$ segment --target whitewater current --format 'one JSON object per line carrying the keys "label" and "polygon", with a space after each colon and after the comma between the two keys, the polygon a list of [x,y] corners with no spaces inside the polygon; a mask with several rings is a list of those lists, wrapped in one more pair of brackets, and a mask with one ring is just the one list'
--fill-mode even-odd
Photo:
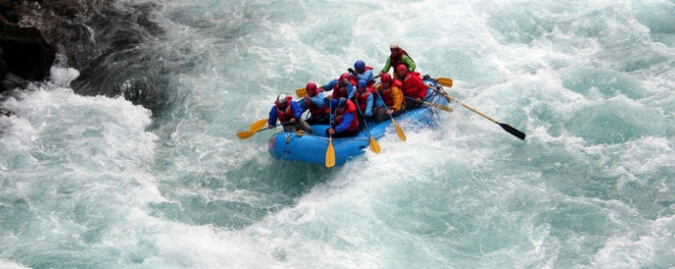
{"label": "whitewater current", "polygon": [[[154,111],[120,97],[78,96],[68,85],[82,73],[59,63],[52,68],[50,81],[35,84],[1,104],[15,115],[0,118],[0,268],[675,268],[675,3],[671,1],[550,1],[297,1],[144,0],[153,4],[152,20],[163,29],[161,37],[146,39],[129,58],[120,57],[113,63],[126,75],[137,64],[161,71],[146,80],[160,80],[165,106]],[[344,165],[330,169],[317,165],[277,161],[267,154],[267,139],[280,129],[261,132],[243,141],[234,134],[267,115],[278,93],[292,94],[311,80],[323,85],[360,60],[380,71],[394,41],[412,56],[421,74],[454,79],[449,95],[491,117],[528,134],[523,142],[493,122],[456,103],[449,104],[455,112],[442,114],[437,128],[417,128],[401,122],[408,141],[400,141],[393,130],[380,140],[381,154],[368,151]],[[115,73],[97,75],[115,79]]]}

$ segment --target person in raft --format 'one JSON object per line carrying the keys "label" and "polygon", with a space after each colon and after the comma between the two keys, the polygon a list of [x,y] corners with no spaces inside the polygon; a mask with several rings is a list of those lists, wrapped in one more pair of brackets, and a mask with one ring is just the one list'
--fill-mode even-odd
{"label": "person in raft", "polygon": [[313,131],[310,125],[305,122],[302,118],[302,114],[303,110],[297,102],[293,101],[291,96],[287,96],[284,94],[279,94],[274,105],[269,112],[268,129],[274,128],[277,121],[277,118],[283,126],[285,132],[296,132],[301,130],[309,134],[313,134]]}
{"label": "person in raft", "polygon": [[357,110],[355,104],[343,96],[339,100],[333,99],[331,101],[331,108],[333,108],[332,115],[332,128],[326,129],[326,136],[332,135],[335,138],[357,136],[360,130],[356,112]]}
{"label": "person in raft", "polygon": [[300,102],[300,105],[303,111],[309,110],[311,116],[306,122],[311,125],[314,124],[329,124],[329,114],[330,112],[322,89],[317,87],[316,83],[312,82],[308,82],[305,88],[307,93]]}
{"label": "person in raft", "polygon": [[353,91],[355,91],[354,85],[349,80],[351,74],[347,73],[342,73],[338,79],[334,79],[324,85],[320,87],[323,91],[328,91],[332,89],[333,90],[332,94],[331,99],[335,99],[337,100],[342,97],[347,97],[351,96]]}
{"label": "person in raft", "polygon": [[401,49],[397,43],[392,43],[390,47],[390,56],[388,57],[385,65],[379,74],[380,77],[386,73],[388,73],[391,68],[396,68],[398,65],[403,64],[406,66],[409,72],[414,72],[416,68],[416,65],[412,59],[405,50]]}
{"label": "person in raft", "polygon": [[360,115],[361,119],[365,120],[372,121],[373,111],[374,98],[373,94],[374,90],[367,90],[367,83],[365,79],[360,79],[357,83],[356,89],[350,99],[354,100],[355,104],[360,108],[360,112],[364,113]]}
{"label": "person in raft", "polygon": [[380,98],[376,98],[376,107],[373,112],[376,124],[389,118],[388,115],[398,116],[403,110],[403,95],[400,89],[402,87],[402,83],[398,80],[392,79],[391,74],[386,73],[381,77],[380,84],[375,86],[375,89]]}
{"label": "person in raft", "polygon": [[375,83],[372,70],[373,68],[370,66],[366,66],[365,62],[362,60],[357,60],[354,65],[354,69],[349,68],[348,70],[352,76],[352,81],[356,81],[357,82],[362,79],[366,81],[369,86],[373,85]]}
{"label": "person in raft", "polygon": [[396,77],[402,84],[401,91],[403,92],[404,98],[407,97],[414,100],[407,99],[405,102],[405,109],[413,109],[421,106],[421,102],[426,96],[427,91],[427,87],[422,80],[417,72],[409,72],[407,67],[403,64],[399,64],[395,69],[396,73]]}

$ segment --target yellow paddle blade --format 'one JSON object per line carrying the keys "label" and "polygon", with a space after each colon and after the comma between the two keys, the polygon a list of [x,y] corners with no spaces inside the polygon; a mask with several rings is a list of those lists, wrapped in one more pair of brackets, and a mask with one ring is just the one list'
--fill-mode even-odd
{"label": "yellow paddle blade", "polygon": [[299,98],[303,98],[307,93],[306,88],[299,88],[296,90],[296,94]]}
{"label": "yellow paddle blade", "polygon": [[242,131],[237,133],[237,137],[240,139],[246,139],[254,135],[257,132],[249,131]]}
{"label": "yellow paddle blade", "polygon": [[328,168],[330,168],[334,166],[335,164],[335,153],[332,142],[332,136],[330,136],[329,139],[329,144],[326,153],[325,162],[325,166]]}
{"label": "yellow paddle blade", "polygon": [[447,112],[453,112],[453,109],[450,107],[437,104],[424,101],[423,102],[424,104],[432,106]]}
{"label": "yellow paddle blade", "polygon": [[453,80],[450,78],[439,77],[437,80],[439,81],[442,86],[448,87],[452,87],[453,85]]}
{"label": "yellow paddle blade", "polygon": [[377,154],[379,154],[381,150],[379,145],[374,139],[371,135],[370,137],[370,144],[369,146],[371,150]]}
{"label": "yellow paddle blade", "polygon": [[263,128],[267,125],[268,121],[267,117],[266,119],[262,119],[257,121],[254,123],[250,125],[250,131],[254,132],[259,130]]}
{"label": "yellow paddle blade", "polygon": [[398,136],[402,141],[406,141],[407,139],[400,126],[396,123],[394,119],[392,117],[392,121],[394,125]]}

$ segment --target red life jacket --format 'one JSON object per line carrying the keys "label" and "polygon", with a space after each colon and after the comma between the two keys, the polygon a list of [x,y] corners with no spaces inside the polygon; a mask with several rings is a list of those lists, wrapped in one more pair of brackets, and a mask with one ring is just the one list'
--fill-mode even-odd
{"label": "red life jacket", "polygon": [[281,109],[277,101],[275,101],[275,104],[277,108],[277,116],[280,122],[283,124],[290,121],[294,116],[294,112],[292,109],[291,103],[290,103],[292,100],[292,96],[287,96],[286,105],[284,109]]}
{"label": "red life jacket", "polygon": [[402,82],[402,87],[401,89],[404,95],[405,96],[424,99],[426,95],[427,88],[419,76],[419,72],[408,72]]}
{"label": "red life jacket", "polygon": [[354,93],[354,98],[358,104],[361,110],[361,111],[365,113],[365,109],[366,111],[368,97],[372,94],[370,91],[371,90],[365,90],[363,94],[359,94],[358,91]]}
{"label": "red life jacket", "polygon": [[[323,116],[328,114],[329,112],[329,107],[327,106],[319,107],[317,106],[309,100],[305,100],[306,107],[308,108],[312,116]],[[318,94],[322,92],[322,90],[318,89],[317,88],[315,95],[312,97],[316,97]]]}
{"label": "red life jacket", "polygon": [[339,98],[343,97],[347,98],[347,89],[346,87],[340,88],[339,83],[337,83],[333,86],[333,90],[332,97],[334,99],[338,99],[339,101]]}
{"label": "red life jacket", "polygon": [[346,130],[347,131],[352,131],[356,130],[359,126],[358,118],[356,112],[357,110],[355,105],[351,100],[347,100],[347,105],[346,110],[345,108],[341,114],[337,114],[337,108],[335,111],[334,119],[336,123],[336,125],[338,125],[342,123],[343,115],[349,113],[353,114],[354,119]]}
{"label": "red life jacket", "polygon": [[402,56],[404,55],[408,56],[411,60],[412,62],[412,58],[408,55],[406,51],[402,49],[400,49],[400,52],[395,55],[392,54],[389,56],[391,65],[393,67],[395,67],[401,64],[403,64],[407,66],[405,67],[410,67],[402,61]]}

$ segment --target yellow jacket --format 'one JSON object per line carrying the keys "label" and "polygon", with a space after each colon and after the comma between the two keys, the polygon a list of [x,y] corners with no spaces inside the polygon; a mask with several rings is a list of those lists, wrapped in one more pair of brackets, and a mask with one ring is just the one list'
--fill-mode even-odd
{"label": "yellow jacket", "polygon": [[[402,107],[403,99],[403,95],[399,87],[398,87],[392,83],[391,88],[389,94],[389,98],[393,100],[393,105],[389,106],[387,107],[395,111],[399,111]],[[382,95],[382,84],[377,84],[374,89],[378,91],[378,93],[382,98],[383,99],[387,97],[383,96]],[[378,98],[376,104],[376,106],[381,106],[384,104],[380,98]]]}

